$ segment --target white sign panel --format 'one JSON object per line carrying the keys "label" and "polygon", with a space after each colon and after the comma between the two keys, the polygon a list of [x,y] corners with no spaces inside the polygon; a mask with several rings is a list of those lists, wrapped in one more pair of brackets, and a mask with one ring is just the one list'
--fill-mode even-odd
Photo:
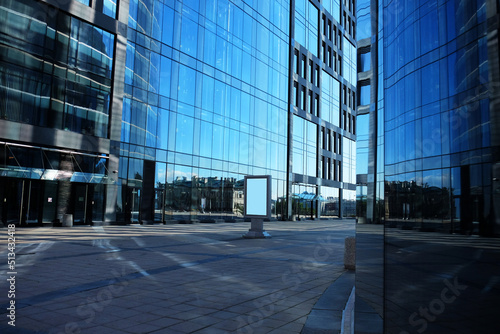
{"label": "white sign panel", "polygon": [[244,193],[245,203],[245,216],[252,218],[270,218],[271,176],[267,175],[261,176],[245,176],[245,189]]}
{"label": "white sign panel", "polygon": [[258,178],[247,178],[247,191],[246,195],[247,197],[246,201],[247,205],[246,215],[256,215],[263,216],[267,215],[267,178],[260,179]]}

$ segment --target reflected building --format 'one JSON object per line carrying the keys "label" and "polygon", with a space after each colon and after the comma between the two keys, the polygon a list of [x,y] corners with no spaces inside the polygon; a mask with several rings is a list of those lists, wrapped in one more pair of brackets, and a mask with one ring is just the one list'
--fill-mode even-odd
{"label": "reflected building", "polygon": [[388,333],[496,333],[496,302],[500,297],[500,269],[498,265],[500,254],[500,219],[498,191],[499,135],[499,65],[498,32],[499,6],[497,1],[428,1],[414,2],[393,0],[389,1],[357,1],[358,45],[357,213],[356,306],[355,331],[361,333],[383,332]]}
{"label": "reflected building", "polygon": [[[272,175],[273,219],[296,219],[308,211],[313,218],[354,216],[356,136],[356,57],[354,1],[326,0],[282,0],[278,1],[248,0],[122,0],[82,0],[58,1],[6,0],[0,6],[0,95],[0,190],[2,222],[29,225],[54,224],[70,214],[77,224],[217,221],[242,219],[242,182],[245,175]],[[312,199],[299,204],[295,199],[306,194]]]}

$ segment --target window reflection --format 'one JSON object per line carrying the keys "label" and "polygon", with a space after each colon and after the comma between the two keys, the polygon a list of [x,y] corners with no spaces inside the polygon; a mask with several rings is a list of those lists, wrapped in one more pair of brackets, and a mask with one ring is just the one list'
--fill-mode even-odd
{"label": "window reflection", "polygon": [[198,24],[186,17],[182,18],[181,35],[181,39],[180,50],[184,52],[193,57],[196,57],[197,53],[198,33]]}
{"label": "window reflection", "polygon": [[319,23],[319,11],[309,0],[300,0],[295,2],[295,8],[296,12],[295,17],[295,40],[312,52],[314,56],[318,57],[318,53],[319,45],[318,41]]}
{"label": "window reflection", "polygon": [[[0,87],[5,98],[0,105],[0,116],[9,120],[47,127],[56,128],[107,138],[109,112],[111,101],[111,83],[114,48],[114,36],[101,29],[60,12],[56,12],[56,19],[43,22],[36,20],[33,14],[42,4],[23,1],[6,3],[0,10],[5,15],[9,12],[9,19],[0,23],[0,31],[4,38],[2,43],[3,61],[0,65],[0,72],[8,78],[9,84]],[[7,40],[17,41],[15,46]],[[30,34],[19,33],[27,30]],[[30,58],[29,62],[19,61]]]}
{"label": "window reflection", "polygon": [[[256,19],[247,11],[230,1],[205,1],[202,6],[198,0],[184,1],[178,4],[170,2],[133,0],[130,4],[129,31],[130,38],[127,46],[125,99],[122,115],[123,139],[138,145],[127,154],[155,154],[141,146],[156,147],[156,160],[167,164],[165,185],[155,190],[155,216],[166,220],[209,219],[210,215],[240,217],[239,204],[242,200],[238,188],[243,175],[256,173],[273,174],[273,201],[285,193],[285,172],[287,165],[286,135],[288,88],[288,8],[286,4],[262,2],[254,4],[263,19]],[[305,159],[301,168],[313,177],[317,177],[317,125],[312,122],[302,123],[303,135],[300,150]],[[307,26],[307,46],[318,52],[319,10],[307,0],[304,18],[315,20]],[[304,94],[307,109],[314,115],[319,114],[320,92],[312,90],[310,95]],[[320,65],[314,62],[314,80],[319,87]],[[329,103],[340,105],[332,91]],[[332,86],[339,88],[339,81],[332,78]],[[128,183],[135,184],[134,179],[128,179]],[[275,202],[273,212],[279,211]]]}

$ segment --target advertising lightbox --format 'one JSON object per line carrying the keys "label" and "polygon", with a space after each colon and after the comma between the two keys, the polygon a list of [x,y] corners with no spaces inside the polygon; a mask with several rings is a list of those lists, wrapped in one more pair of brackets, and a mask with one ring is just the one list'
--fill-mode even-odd
{"label": "advertising lightbox", "polygon": [[244,213],[246,218],[259,218],[263,219],[271,217],[271,175],[262,175],[260,176],[245,176],[244,181],[244,204],[245,209]]}

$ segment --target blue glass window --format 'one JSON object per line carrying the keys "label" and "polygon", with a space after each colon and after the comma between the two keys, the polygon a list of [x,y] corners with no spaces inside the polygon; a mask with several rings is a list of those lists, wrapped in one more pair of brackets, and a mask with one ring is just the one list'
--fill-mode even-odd
{"label": "blue glass window", "polygon": [[[356,12],[357,21],[356,23],[357,39],[360,40],[371,37],[371,25],[370,4],[370,0],[359,0],[356,5],[357,13]],[[324,3],[325,8],[333,15],[332,11],[329,9],[327,7],[327,4],[332,2],[330,0],[326,0]],[[339,22],[339,10],[337,10],[337,17],[333,17]]]}
{"label": "blue glass window", "polygon": [[343,60],[342,64],[343,68],[343,74],[344,78],[350,82],[352,86],[357,86],[357,55],[355,47],[351,43],[344,35],[343,40]]}
{"label": "blue glass window", "polygon": [[200,155],[209,158],[212,156],[212,139],[213,127],[212,123],[202,121],[201,123],[200,136]]}
{"label": "blue glass window", "polygon": [[439,80],[440,76],[439,69],[439,62],[435,62],[423,68],[421,72],[422,78],[421,84],[422,92],[422,105],[425,105],[429,103],[437,101],[439,98]]}
{"label": "blue glass window", "polygon": [[160,68],[161,63],[160,62],[160,57],[159,53],[151,52],[149,80],[149,91],[151,91],[157,93],[159,92]]}
{"label": "blue glass window", "polygon": [[163,15],[162,36],[162,42],[170,46],[174,45],[173,44],[173,40],[174,20],[174,10],[168,6],[164,6],[163,9],[164,10]]}
{"label": "blue glass window", "polygon": [[152,31],[152,37],[157,40],[161,40],[161,38],[163,27],[163,10],[164,5],[160,2],[155,2],[154,4],[153,23],[152,21],[153,26]]}
{"label": "blue glass window", "polygon": [[168,143],[169,121],[169,111],[165,109],[159,109],[157,121],[157,132],[158,136],[157,141],[157,147],[163,149],[167,149],[168,147]]}
{"label": "blue glass window", "polygon": [[438,16],[436,10],[432,10],[432,11],[423,17],[420,21],[420,29],[421,39],[420,37],[421,45],[421,54],[425,54],[431,50],[433,50],[437,47],[439,42],[438,25]]}
{"label": "blue glass window", "polygon": [[215,64],[217,69],[224,72],[226,71],[226,67],[228,64],[228,42],[222,38],[218,36],[217,37],[216,56],[216,60]]}
{"label": "blue glass window", "polygon": [[134,70],[134,76],[133,85],[144,90],[148,90],[149,71],[149,67],[150,51],[141,46],[136,45],[135,49]]}
{"label": "blue glass window", "polygon": [[318,52],[319,46],[318,42],[319,24],[319,10],[310,2],[308,2],[309,6],[308,30],[308,35],[309,34],[308,38],[307,49],[311,51],[314,56],[318,57]]}
{"label": "blue glass window", "polygon": [[241,49],[236,46],[233,46],[232,51],[232,55],[231,59],[232,61],[232,65],[231,74],[236,78],[241,80],[242,76],[242,64],[243,66],[242,59],[243,54],[242,49]]}
{"label": "blue glass window", "polygon": [[215,57],[216,43],[217,39],[215,34],[206,29],[205,31],[204,46],[204,51],[203,58],[204,62],[212,66],[213,67],[215,67],[215,63],[216,55]]}
{"label": "blue glass window", "polygon": [[318,41],[319,27],[319,11],[312,3],[306,0],[298,0],[295,7],[296,12],[295,19],[295,35],[294,37],[297,42],[308,49],[313,55],[318,56],[319,45]]}
{"label": "blue glass window", "polygon": [[223,152],[224,142],[224,134],[223,127],[219,125],[214,124],[213,126],[212,139],[213,137],[212,154],[212,158],[222,160],[224,151]]}
{"label": "blue glass window", "polygon": [[104,14],[113,18],[117,17],[116,16],[116,9],[117,5],[116,4],[116,0],[115,1],[111,0],[103,0],[103,12]]}
{"label": "blue glass window", "polygon": [[215,82],[214,95],[214,113],[219,114],[223,114],[225,110],[226,85],[220,81],[216,80]]}
{"label": "blue glass window", "polygon": [[423,137],[422,145],[422,149],[423,157],[427,157],[439,155],[441,154],[441,146],[440,131],[441,127],[440,122],[440,114],[427,117],[422,120],[422,139]]}
{"label": "blue glass window", "polygon": [[209,111],[213,111],[214,99],[214,88],[215,82],[213,78],[205,75],[203,77],[202,104],[202,108]]}
{"label": "blue glass window", "polygon": [[292,150],[293,158],[293,172],[296,173],[303,174],[315,177],[317,176],[316,165],[317,167],[317,156],[316,152],[317,140],[317,125],[302,118],[294,115],[293,120],[293,146]]}
{"label": "blue glass window", "polygon": [[231,14],[233,15],[232,23],[233,27],[232,31],[233,35],[240,39],[244,39],[243,30],[243,11],[238,7],[234,6],[233,5]]}
{"label": "blue glass window", "polygon": [[194,136],[193,134],[194,122],[194,118],[180,114],[177,114],[177,118],[176,141],[176,151],[188,154],[192,154],[193,148],[193,140]]}
{"label": "blue glass window", "polygon": [[192,9],[198,12],[199,10],[199,0],[184,0],[183,3]]}
{"label": "blue glass window", "polygon": [[231,98],[230,113],[230,117],[235,120],[240,120],[241,99],[241,92],[239,89],[232,87],[231,90]]}
{"label": "blue glass window", "polygon": [[[341,22],[340,17],[340,4],[339,0],[325,0],[321,2],[323,3],[323,5],[332,16],[339,24]],[[362,3],[358,2],[356,7],[360,8],[362,5]],[[368,5],[368,10],[369,8],[369,3]]]}
{"label": "blue glass window", "polygon": [[322,91],[321,104],[322,102],[321,116],[324,120],[333,124],[338,127],[340,123],[340,102],[339,98],[340,94],[340,84],[338,81],[325,71],[323,71],[321,87]]}
{"label": "blue glass window", "polygon": [[228,11],[229,5],[227,0],[218,0],[217,7],[217,24],[225,30],[229,29],[228,28],[228,24],[229,18]]}
{"label": "blue glass window", "polygon": [[370,94],[371,86],[369,85],[367,86],[362,86],[360,87],[359,100],[360,98],[359,103],[361,105],[369,105],[370,103]]}
{"label": "blue glass window", "polygon": [[140,32],[145,34],[149,36],[151,33],[152,24],[153,2],[152,0],[144,0],[138,2],[137,13],[137,30]]}
{"label": "blue glass window", "polygon": [[188,54],[193,57],[196,57],[197,53],[198,33],[198,24],[195,22],[185,17],[182,20],[181,35],[181,39],[180,50]]}
{"label": "blue glass window", "polygon": [[190,105],[194,105],[195,100],[196,82],[196,71],[186,66],[179,64],[179,73],[178,96],[178,100],[185,103]]}
{"label": "blue glass window", "polygon": [[121,141],[124,142],[130,142],[130,132],[131,116],[131,112],[130,99],[128,98],[124,98],[123,101],[122,115],[121,136]]}
{"label": "blue glass window", "polygon": [[147,113],[147,117],[146,138],[146,146],[152,147],[156,147],[156,138],[157,128],[158,110],[156,107],[148,106]]}
{"label": "blue glass window", "polygon": [[163,56],[161,56],[160,72],[159,81],[159,94],[168,97],[170,96],[171,80],[171,61],[170,59]]}
{"label": "blue glass window", "polygon": [[356,129],[357,139],[356,174],[368,174],[368,163],[369,141],[369,114],[363,114],[361,115],[357,115]]}
{"label": "blue glass window", "polygon": [[[2,62],[0,62],[0,75],[4,80],[0,87],[4,102],[0,107],[0,116],[13,121],[66,130],[101,137],[108,137],[108,117],[111,104],[111,95],[114,48],[114,35],[88,23],[66,15],[62,12],[55,12],[52,20],[44,24],[30,16],[32,12],[46,9],[44,4],[20,0],[9,4],[15,3],[15,8],[2,7],[2,13],[8,13],[9,18],[0,22],[0,34],[2,38]],[[27,62],[26,53],[34,55]],[[4,86],[7,81],[8,89]],[[88,78],[92,78],[91,85]]]}
{"label": "blue glass window", "polygon": [[146,130],[147,110],[147,105],[138,101],[131,100],[131,113],[130,122],[132,126],[130,128],[130,143],[141,145],[145,145]]}
{"label": "blue glass window", "polygon": [[359,66],[359,71],[362,72],[369,71],[371,67],[371,52],[367,52],[369,53],[364,53],[360,55],[360,63],[358,64]]}
{"label": "blue glass window", "polygon": [[205,17],[213,22],[216,22],[217,4],[217,0],[206,0],[205,3]]}
{"label": "blue glass window", "polygon": [[296,41],[300,44],[305,46],[306,44],[306,29],[304,23],[303,25],[303,21],[297,21],[296,19],[295,26],[295,41]]}

